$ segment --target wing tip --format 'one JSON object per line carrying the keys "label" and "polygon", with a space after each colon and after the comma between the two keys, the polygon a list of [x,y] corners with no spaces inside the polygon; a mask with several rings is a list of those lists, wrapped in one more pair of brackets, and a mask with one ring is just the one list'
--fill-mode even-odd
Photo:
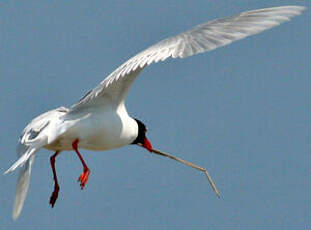
{"label": "wing tip", "polygon": [[307,9],[307,7],[306,6],[294,5],[292,6],[288,6],[290,7],[298,13],[297,15],[300,15],[303,11]]}
{"label": "wing tip", "polygon": [[21,208],[14,209],[16,208],[14,207],[12,214],[12,218],[15,222],[17,220],[21,212]]}
{"label": "wing tip", "polygon": [[12,166],[3,173],[3,175],[5,175],[15,170],[18,166],[17,167],[14,163]]}
{"label": "wing tip", "polygon": [[286,6],[281,6],[276,8],[285,9],[289,9],[293,11],[294,12],[296,13],[292,16],[299,15],[303,12],[303,11],[307,9],[307,7],[306,6],[296,5],[290,5]]}

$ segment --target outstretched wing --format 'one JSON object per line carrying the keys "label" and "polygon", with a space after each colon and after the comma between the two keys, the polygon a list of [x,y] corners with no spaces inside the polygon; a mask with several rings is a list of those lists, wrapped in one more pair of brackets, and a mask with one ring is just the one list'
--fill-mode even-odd
{"label": "outstretched wing", "polygon": [[95,88],[86,95],[76,104],[72,106],[71,111],[82,109],[84,107],[105,105],[106,103],[118,105],[124,101],[131,85],[143,68],[155,62],[163,61],[169,57],[176,58],[183,58],[200,53],[209,51],[228,44],[235,41],[242,39],[250,35],[256,34],[278,25],[283,22],[288,21],[292,17],[300,14],[306,8],[301,6],[283,6],[254,10],[241,13],[237,15],[225,18],[214,20],[197,26],[192,29],[172,37],[165,39],[141,52],[127,61],[114,71]]}

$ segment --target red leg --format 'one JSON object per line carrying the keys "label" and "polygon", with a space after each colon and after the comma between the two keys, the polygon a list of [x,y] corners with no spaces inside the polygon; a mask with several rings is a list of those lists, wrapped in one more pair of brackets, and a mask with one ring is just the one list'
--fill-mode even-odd
{"label": "red leg", "polygon": [[79,182],[80,180],[80,186],[82,190],[86,184],[87,183],[90,172],[90,171],[81,155],[79,151],[78,150],[78,145],[79,141],[77,138],[72,144],[73,149],[74,149],[78,156],[83,166],[83,172],[78,179]]}
{"label": "red leg", "polygon": [[59,186],[56,173],[55,166],[55,159],[56,157],[59,153],[59,151],[56,151],[50,158],[51,167],[53,172],[54,182],[55,183],[54,186],[54,190],[50,198],[50,203],[52,207],[53,208],[56,201],[58,197],[59,187]]}

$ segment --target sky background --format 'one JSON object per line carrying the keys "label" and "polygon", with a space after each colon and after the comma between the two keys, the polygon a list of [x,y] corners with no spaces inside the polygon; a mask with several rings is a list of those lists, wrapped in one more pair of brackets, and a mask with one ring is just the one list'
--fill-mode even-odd
{"label": "sky background", "polygon": [[92,173],[85,189],[81,192],[77,179],[82,170],[81,163],[74,152],[65,152],[57,158],[56,164],[61,190],[54,209],[49,207],[49,198],[53,188],[53,179],[49,161],[52,152],[42,150],[38,152],[33,169],[30,187],[23,211],[16,222],[12,221],[11,215],[18,172],[1,176],[0,197],[0,230],[15,229],[144,229],[275,229],[309,229],[311,225],[311,92],[310,39],[311,1],[214,0],[174,1],[161,0],[153,1],[119,1],[113,0],[75,1],[7,0],[0,3],[0,118],[1,122],[0,151],[0,169],[4,172],[16,159],[15,149],[19,135],[28,122],[37,115],[60,106],[69,106],[76,102],[90,89],[94,87],[123,62],[143,49],[162,39],[206,21],[252,9],[284,5],[303,5],[310,8],[302,15],[276,28],[210,52],[185,59],[176,59],[153,65],[144,70],[130,91],[127,103],[129,113],[143,121],[149,129],[148,137],[155,147],[207,168],[211,174],[222,196],[219,200],[202,173],[172,161],[149,153],[133,145],[106,152],[81,151]]}

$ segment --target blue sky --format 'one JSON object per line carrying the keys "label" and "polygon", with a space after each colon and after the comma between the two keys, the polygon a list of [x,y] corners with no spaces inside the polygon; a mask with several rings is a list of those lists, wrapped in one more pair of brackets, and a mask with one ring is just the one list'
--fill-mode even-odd
{"label": "blue sky", "polygon": [[247,0],[143,1],[41,1],[35,0],[21,1],[2,1],[0,9],[0,116],[1,124],[0,149],[1,155],[0,168],[3,172],[16,160],[15,147],[21,131],[30,120],[41,113],[60,106],[69,106],[74,103],[122,63],[136,53],[158,41],[206,21],[252,9],[284,5],[303,5],[309,8],[304,14],[278,27],[211,52],[184,59],[176,59],[153,65],[146,69],[135,83],[130,92],[127,103],[129,113],[143,121],[149,128],[148,136],[155,147],[205,167],[209,170],[222,195],[221,200],[216,197],[203,174],[167,159],[152,155],[142,149],[132,146],[106,152],[81,151],[92,173],[85,189],[81,192],[77,179],[83,168],[74,152],[65,152],[57,158],[56,164],[61,190],[55,207],[51,209],[48,202],[53,188],[52,172],[49,163],[50,151],[42,150],[37,154],[28,195],[24,208],[19,219],[15,223],[11,218],[17,173],[1,176],[0,199],[0,229],[198,229],[307,229],[311,227],[311,140],[311,101],[310,97],[311,71],[310,60],[311,18],[309,1],[251,1]]}

